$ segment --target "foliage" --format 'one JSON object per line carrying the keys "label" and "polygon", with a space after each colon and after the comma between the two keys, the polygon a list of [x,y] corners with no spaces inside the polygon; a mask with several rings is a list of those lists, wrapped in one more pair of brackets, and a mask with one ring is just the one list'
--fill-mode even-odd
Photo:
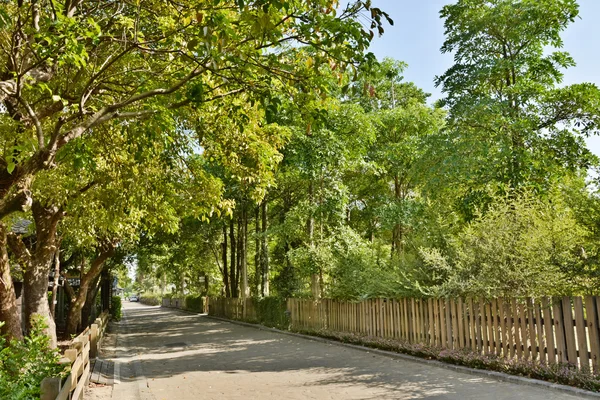
{"label": "foliage", "polygon": [[161,304],[161,297],[157,294],[149,292],[146,292],[140,295],[140,303],[152,306],[156,306]]}
{"label": "foliage", "polygon": [[58,376],[62,371],[62,367],[58,364],[59,358],[58,350],[49,348],[49,338],[43,332],[45,328],[41,319],[36,319],[32,324],[32,329],[29,335],[25,337],[23,341],[14,340],[9,343],[2,337],[0,337],[0,398],[14,400],[37,399],[40,395],[40,383],[46,377]]}
{"label": "foliage", "polygon": [[204,296],[199,296],[189,295],[185,297],[185,309],[201,313],[205,311],[204,308]]}
{"label": "foliage", "polygon": [[265,326],[281,329],[288,329],[290,321],[289,320],[289,316],[286,312],[287,304],[286,299],[278,297],[265,297],[263,298],[254,298],[253,301],[256,312],[258,323]]}
{"label": "foliage", "polygon": [[440,286],[441,293],[465,294],[481,296],[509,296],[566,295],[578,290],[572,279],[576,274],[572,274],[585,260],[585,248],[589,233],[584,227],[577,223],[573,210],[564,204],[564,200],[557,195],[545,201],[525,192],[517,196],[495,199],[485,213],[481,213],[456,236],[450,240],[450,248],[445,252],[435,249],[422,249],[421,253],[432,274],[444,276],[444,283]]}
{"label": "foliage", "polygon": [[497,193],[507,185],[512,188],[524,186],[542,191],[548,190],[554,178],[567,172],[597,164],[597,159],[585,147],[583,137],[597,132],[600,121],[600,91],[594,84],[584,83],[560,87],[564,69],[574,66],[575,62],[569,54],[559,50],[563,44],[560,34],[578,17],[579,8],[575,0],[545,0],[533,2],[526,0],[461,0],[456,3],[444,6],[441,12],[445,27],[446,39],[441,51],[454,53],[455,64],[435,81],[446,95],[442,103],[450,109],[449,129],[443,133],[443,140],[430,156],[441,162],[446,178],[458,184],[465,184],[460,195],[464,197],[473,191],[492,189]]}
{"label": "foliage", "polygon": [[111,312],[112,316],[116,321],[120,321],[122,317],[122,300],[120,296],[112,296],[111,301]]}
{"label": "foliage", "polygon": [[[173,168],[181,163],[168,144],[155,154],[166,159],[167,186],[156,188],[161,173],[158,165],[148,163],[154,189],[148,199],[151,209],[166,217],[154,224],[141,220],[132,226],[140,232],[133,250],[138,262],[138,286],[155,291],[174,287],[174,293],[207,293],[237,297],[260,296],[267,287],[274,297],[327,297],[343,299],[451,294],[486,296],[499,295],[527,296],[596,293],[600,281],[599,206],[597,191],[587,177],[588,168],[599,162],[585,147],[584,136],[597,133],[600,120],[600,92],[593,84],[562,85],[562,72],[575,63],[562,49],[561,35],[580,12],[575,0],[460,0],[441,9],[447,36],[441,51],[455,53],[455,65],[436,79],[446,97],[440,102],[428,104],[428,94],[403,78],[404,62],[388,59],[378,62],[365,56],[356,68],[320,59],[318,49],[286,47],[279,55],[304,63],[296,67],[309,74],[313,90],[274,79],[267,94],[257,82],[256,92],[224,98],[188,110],[179,118],[170,113],[158,120],[169,128],[183,126],[169,134],[176,148],[185,154],[184,169]],[[192,130],[201,150],[188,146]],[[169,207],[158,208],[159,200],[166,200]],[[146,212],[127,203],[137,214]],[[131,134],[124,142],[137,140]]]}

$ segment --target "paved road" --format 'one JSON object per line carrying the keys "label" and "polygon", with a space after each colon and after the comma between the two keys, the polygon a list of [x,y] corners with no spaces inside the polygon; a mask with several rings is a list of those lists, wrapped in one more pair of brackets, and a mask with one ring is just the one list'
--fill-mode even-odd
{"label": "paved road", "polygon": [[121,382],[113,387],[112,399],[184,400],[189,399],[278,399],[479,399],[575,400],[577,397],[543,388],[514,384],[452,371],[416,362],[401,360],[340,346],[327,344],[218,321],[202,316],[126,302],[124,309],[125,319],[120,323],[116,346],[117,371]]}

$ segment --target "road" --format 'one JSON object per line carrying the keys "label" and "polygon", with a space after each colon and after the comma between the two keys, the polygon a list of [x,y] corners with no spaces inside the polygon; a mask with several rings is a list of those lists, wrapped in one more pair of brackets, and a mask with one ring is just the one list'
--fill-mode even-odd
{"label": "road", "polygon": [[124,306],[124,318],[119,324],[115,349],[108,349],[113,352],[117,382],[112,391],[112,399],[153,400],[222,399],[341,399],[479,399],[575,400],[579,397],[544,388],[499,381],[489,378],[462,373],[417,362],[397,359],[337,345],[319,342],[214,320],[204,316],[167,309],[126,302]]}

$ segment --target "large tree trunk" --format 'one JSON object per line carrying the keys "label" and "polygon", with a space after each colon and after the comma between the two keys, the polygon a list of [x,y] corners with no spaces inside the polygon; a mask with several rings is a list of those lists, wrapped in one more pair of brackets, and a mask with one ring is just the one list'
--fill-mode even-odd
{"label": "large tree trunk", "polygon": [[[308,218],[307,225],[307,232],[310,248],[314,247],[314,226],[315,222],[314,220],[314,216],[311,209],[311,213]],[[318,299],[320,297],[319,274],[315,272],[311,276],[311,287],[312,295],[314,299]],[[311,206],[314,204],[314,185],[312,181],[309,184],[308,197],[309,195],[309,202]]]}
{"label": "large tree trunk", "polygon": [[[77,334],[82,321],[82,309],[86,301],[88,293],[94,281],[99,277],[103,270],[105,261],[114,254],[114,245],[111,244],[102,250],[97,258],[93,260],[87,273],[83,274],[80,281],[80,286],[77,293],[71,293],[71,301],[67,321],[67,334]],[[82,264],[82,269],[85,267]]]}
{"label": "large tree trunk", "polygon": [[8,340],[15,339],[22,340],[21,318],[17,305],[14,287],[10,271],[10,267],[7,249],[7,227],[2,223],[0,223],[0,320],[5,323],[0,329],[0,333],[5,336]]}
{"label": "large tree trunk", "polygon": [[[392,233],[391,256],[400,255],[403,251],[403,235],[404,235],[402,222],[399,222],[394,225]],[[394,197],[398,205],[403,198],[400,179],[397,173],[394,177]]]}
{"label": "large tree trunk", "polygon": [[245,299],[249,296],[248,278],[247,267],[247,232],[248,222],[247,207],[245,202],[242,207],[242,215],[241,228],[242,232],[241,239],[241,246],[240,250],[241,258],[240,262],[241,274],[242,298]]}
{"label": "large tree trunk", "polygon": [[96,301],[96,297],[98,293],[100,287],[99,283],[100,279],[100,275],[98,275],[93,281],[88,292],[84,305],[81,312],[81,320],[83,325],[86,326],[92,321],[89,320],[93,319],[93,310],[95,306]]}
{"label": "large tree trunk", "polygon": [[240,297],[240,287],[241,269],[242,253],[241,255],[242,245],[241,246],[242,238],[242,216],[240,215],[237,220],[237,229],[236,252],[237,261],[236,266],[236,281],[235,281],[237,297]]}
{"label": "large tree trunk", "polygon": [[267,229],[268,218],[267,213],[267,204],[266,199],[262,204],[262,223],[261,230],[262,234],[261,239],[261,248],[262,246],[261,255],[262,286],[262,296],[264,297],[269,296],[269,256],[268,241],[266,233]]}
{"label": "large tree trunk", "polygon": [[236,244],[234,226],[234,218],[232,217],[230,221],[230,228],[229,232],[230,240],[230,266],[231,292],[231,296],[234,298],[238,297],[237,286],[236,269],[237,271],[236,254],[237,248]]}
{"label": "large tree trunk", "polygon": [[261,256],[260,226],[260,206],[257,205],[255,208],[255,248],[254,267],[255,271],[254,280],[253,284],[256,289],[256,292],[262,295],[263,291],[262,292],[261,277],[262,275],[261,271],[262,267]]}
{"label": "large tree trunk", "polygon": [[30,268],[27,268],[24,274],[24,314],[26,330],[30,331],[33,318],[41,318],[46,326],[45,333],[49,336],[51,347],[55,348],[57,343],[55,322],[51,315],[48,297],[49,276],[57,248],[56,230],[59,222],[63,216],[62,211],[56,207],[45,207],[36,201],[31,205],[36,228],[36,245],[33,257],[28,256],[31,260]]}
{"label": "large tree trunk", "polygon": [[223,224],[223,233],[222,254],[223,276],[223,280],[225,288],[225,296],[229,298],[231,295],[230,285],[227,260],[227,228],[226,224]]}

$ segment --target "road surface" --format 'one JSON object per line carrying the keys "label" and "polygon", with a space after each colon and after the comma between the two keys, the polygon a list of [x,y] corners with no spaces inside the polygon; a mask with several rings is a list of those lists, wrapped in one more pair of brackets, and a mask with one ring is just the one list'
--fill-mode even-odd
{"label": "road surface", "polygon": [[116,383],[111,393],[112,399],[127,400],[246,399],[274,400],[287,399],[379,399],[478,399],[574,400],[580,397],[544,388],[517,384],[458,372],[421,363],[393,358],[332,344],[328,344],[214,320],[207,317],[174,310],[125,302],[123,319],[119,324],[114,348],[105,350],[115,359]]}

